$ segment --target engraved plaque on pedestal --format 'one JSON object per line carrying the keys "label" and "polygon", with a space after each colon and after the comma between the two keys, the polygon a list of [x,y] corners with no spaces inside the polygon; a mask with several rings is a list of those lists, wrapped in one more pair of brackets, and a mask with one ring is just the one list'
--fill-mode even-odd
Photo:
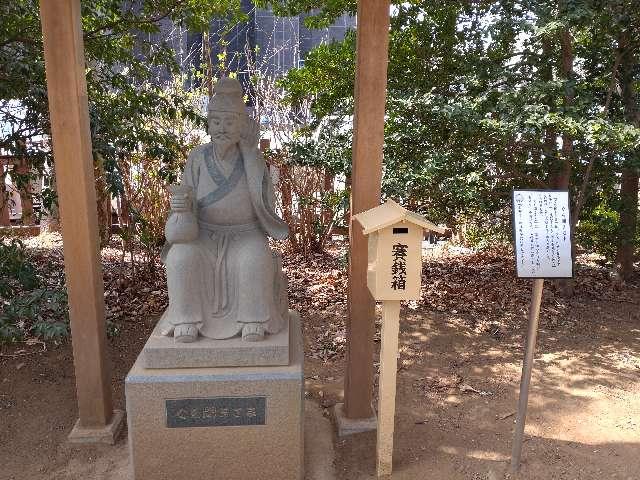
{"label": "engraved plaque on pedestal", "polygon": [[203,398],[169,399],[165,400],[167,428],[200,427],[242,426],[265,425],[266,398],[262,395],[253,397],[223,397]]}

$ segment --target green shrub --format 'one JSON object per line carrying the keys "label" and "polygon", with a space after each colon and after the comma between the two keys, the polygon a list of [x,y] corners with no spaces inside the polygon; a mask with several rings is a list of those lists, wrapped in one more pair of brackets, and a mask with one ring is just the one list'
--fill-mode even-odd
{"label": "green shrub", "polygon": [[576,238],[579,244],[587,250],[603,255],[610,261],[614,261],[616,256],[618,231],[619,227],[619,213],[608,205],[603,201],[594,209],[589,213],[588,217],[580,221],[576,229]]}
{"label": "green shrub", "polygon": [[19,290],[29,290],[39,287],[39,282],[34,267],[28,260],[25,247],[22,241],[14,238],[7,241],[0,240],[0,299],[8,299],[14,296]]}
{"label": "green shrub", "polygon": [[47,340],[59,340],[69,335],[68,303],[65,289],[59,288],[42,288],[35,268],[28,258],[25,246],[21,241],[15,239],[6,242],[0,241],[0,342],[11,342],[34,336]]}
{"label": "green shrub", "polygon": [[[593,199],[593,206],[586,210],[576,228],[576,238],[579,245],[589,251],[603,255],[609,262],[616,262],[617,246],[620,235],[620,203],[619,192],[615,189],[609,188],[598,192]],[[640,254],[640,225],[638,225],[635,236],[636,254]]]}
{"label": "green shrub", "polygon": [[464,226],[464,242],[465,246],[480,250],[498,245],[503,245],[511,243],[512,239],[508,224],[500,221],[490,221],[485,219],[484,223],[479,221],[468,222]]}

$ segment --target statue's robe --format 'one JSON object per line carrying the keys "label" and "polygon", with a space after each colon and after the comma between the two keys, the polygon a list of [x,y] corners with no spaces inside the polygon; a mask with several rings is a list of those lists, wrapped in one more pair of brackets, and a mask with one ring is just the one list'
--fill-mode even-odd
{"label": "statue's robe", "polygon": [[167,269],[169,306],[161,321],[165,333],[178,324],[197,324],[201,335],[216,339],[230,338],[238,334],[246,323],[262,323],[267,333],[277,333],[288,320],[286,280],[282,272],[281,259],[270,250],[266,235],[283,240],[288,234],[288,227],[275,213],[272,181],[261,154],[257,149],[241,150],[234,161],[224,165],[216,159],[212,143],[195,148],[187,159],[182,184],[192,187],[194,194],[194,213],[198,219],[199,235],[196,241],[165,246],[162,257]]}

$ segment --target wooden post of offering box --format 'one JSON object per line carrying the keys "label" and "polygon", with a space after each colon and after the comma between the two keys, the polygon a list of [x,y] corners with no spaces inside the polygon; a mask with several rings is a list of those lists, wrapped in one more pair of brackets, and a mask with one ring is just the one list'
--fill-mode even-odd
{"label": "wooden post of offering box", "polygon": [[397,361],[400,305],[401,300],[419,299],[421,280],[421,253],[423,230],[429,230],[444,234],[444,229],[438,227],[421,216],[405,209],[391,199],[384,204],[354,216],[363,229],[362,233],[368,236],[368,257],[367,286],[374,298],[383,302],[380,362],[377,441],[377,462],[376,469],[378,477],[389,476],[392,471],[393,437],[394,429]]}

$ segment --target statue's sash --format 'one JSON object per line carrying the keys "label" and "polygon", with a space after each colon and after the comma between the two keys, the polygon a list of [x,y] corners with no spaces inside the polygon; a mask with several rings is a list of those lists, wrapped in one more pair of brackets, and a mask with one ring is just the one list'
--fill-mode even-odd
{"label": "statue's sash", "polygon": [[198,208],[205,208],[219,201],[236,188],[244,172],[243,162],[237,161],[234,168],[229,177],[227,177],[223,174],[214,160],[214,153],[212,144],[209,144],[203,153],[204,155],[204,162],[210,177],[217,187],[216,189],[202,198],[198,199]]}

